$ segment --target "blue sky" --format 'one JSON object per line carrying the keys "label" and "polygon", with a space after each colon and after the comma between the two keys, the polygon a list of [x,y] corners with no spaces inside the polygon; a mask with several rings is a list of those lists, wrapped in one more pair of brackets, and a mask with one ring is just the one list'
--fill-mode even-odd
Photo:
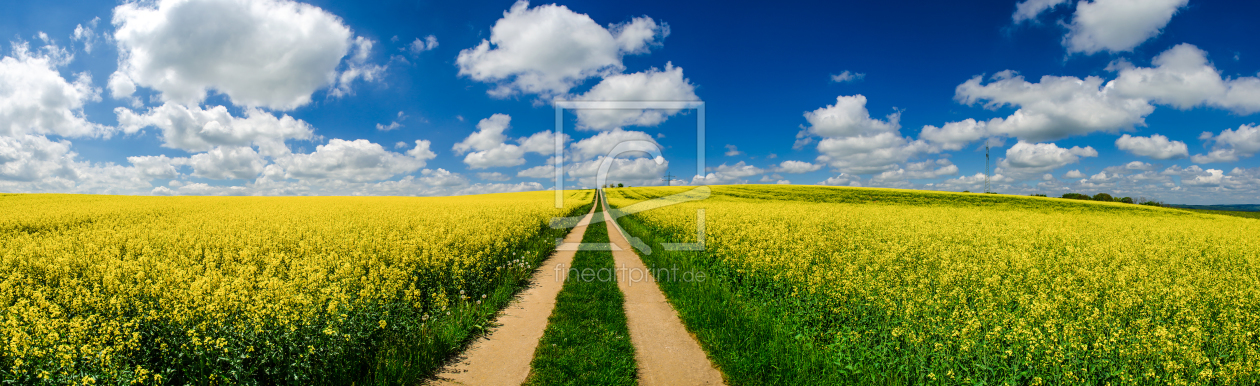
{"label": "blue sky", "polygon": [[667,171],[680,184],[783,183],[982,191],[985,143],[991,145],[994,191],[1015,194],[1107,193],[1191,204],[1256,203],[1260,190],[1260,69],[1256,2],[1175,0],[1042,0],[953,3],[803,2],[756,6],[667,2],[464,3],[199,0],[168,0],[131,3],[6,3],[0,15],[0,101],[0,191],[132,194],[328,194],[439,195],[551,189],[555,118],[552,99],[600,101],[704,101],[706,170],[696,170],[696,112],[684,110],[585,110],[564,115],[564,171],[568,187],[593,186],[601,162],[616,145],[660,149],[662,157],[635,151],[610,160],[609,182],[659,186]]}

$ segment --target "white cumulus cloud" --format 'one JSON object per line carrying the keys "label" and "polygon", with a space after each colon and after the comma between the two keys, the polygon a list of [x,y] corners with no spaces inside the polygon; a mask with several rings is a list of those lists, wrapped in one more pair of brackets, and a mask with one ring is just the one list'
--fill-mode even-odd
{"label": "white cumulus cloud", "polygon": [[72,83],[62,77],[57,68],[66,64],[72,59],[64,50],[51,44],[36,52],[31,51],[28,43],[19,41],[13,44],[12,55],[0,58],[0,135],[11,136],[26,134],[53,134],[68,137],[91,137],[110,136],[111,128],[88,121],[83,109],[86,102],[99,101],[100,89],[93,87],[90,75],[81,72]]}
{"label": "white cumulus cloud", "polygon": [[340,79],[368,78],[372,69],[353,57],[347,67],[348,76],[336,70],[353,47],[363,55],[372,46],[370,41],[354,38],[352,32],[339,17],[312,5],[286,0],[161,0],[152,2],[127,2],[115,8],[112,22],[115,27],[114,37],[120,52],[119,70],[109,83],[115,97],[131,95],[127,91],[129,83],[160,91],[162,100],[191,105],[202,102],[210,90],[225,94],[235,105],[264,107],[280,110],[290,110],[310,103],[313,92],[332,85]]}
{"label": "white cumulus cloud", "polygon": [[1013,22],[1017,24],[1030,20],[1035,20],[1038,15],[1060,5],[1068,2],[1068,0],[1026,0],[1016,4],[1016,10],[1012,16]]}
{"label": "white cumulus cloud", "polygon": [[818,183],[818,185],[837,186],[845,186],[860,187],[862,186],[860,177],[844,173],[841,173]]}
{"label": "white cumulus cloud", "polygon": [[885,171],[895,168],[897,164],[905,161],[914,156],[931,150],[929,145],[922,140],[910,141],[894,132],[887,132],[874,135],[867,135],[851,137],[831,138],[825,138],[819,142],[817,149],[822,155],[818,157],[817,161],[826,163],[833,167],[852,174],[867,174]]}
{"label": "white cumulus cloud", "polygon": [[72,144],[66,140],[51,140],[41,135],[22,134],[15,136],[0,136],[0,191],[18,193],[80,193],[103,194],[144,194],[153,187],[149,182],[153,177],[148,176],[136,167],[122,166],[110,163],[96,164],[76,160],[78,154],[71,150]]}
{"label": "white cumulus cloud", "polygon": [[1117,148],[1128,152],[1135,155],[1149,157],[1155,159],[1163,160],[1184,158],[1189,155],[1187,146],[1184,142],[1178,141],[1171,141],[1163,135],[1155,134],[1148,137],[1133,136],[1126,134],[1116,140],[1115,144]]}
{"label": "white cumulus cloud", "polygon": [[1213,169],[1207,169],[1203,174],[1197,175],[1192,178],[1187,178],[1183,177],[1182,182],[1183,185],[1192,186],[1219,186],[1225,178],[1223,170]]}
{"label": "white cumulus cloud", "polygon": [[415,39],[408,47],[411,52],[417,54],[425,51],[429,51],[437,48],[439,44],[435,35],[428,35],[423,40],[419,38]]}
{"label": "white cumulus cloud", "polygon": [[[615,158],[611,159],[605,182],[614,184],[619,183],[635,186],[664,185],[662,177],[668,169],[669,163],[662,157],[649,158],[645,156],[631,159],[621,158]],[[566,168],[568,176],[577,180],[580,185],[592,187],[597,186],[600,168],[607,158],[602,156],[595,159],[575,163]],[[550,173],[554,176],[554,169],[550,169]]]}
{"label": "white cumulus cloud", "polygon": [[[481,169],[495,167],[508,167],[521,165],[525,163],[524,155],[528,152],[532,152],[544,155],[554,154],[555,144],[555,137],[553,132],[548,131],[540,132],[528,137],[517,139],[521,146],[505,143],[508,138],[504,132],[510,127],[511,117],[505,114],[495,114],[490,117],[481,120],[477,125],[478,130],[453,146],[457,154],[468,153],[463,160],[472,169]],[[567,135],[562,140],[567,142]]]}
{"label": "white cumulus cloud", "polygon": [[[695,87],[683,75],[682,68],[668,63],[663,71],[652,68],[646,71],[627,74],[610,75],[606,77],[584,94],[577,96],[574,100],[591,101],[698,101],[699,97],[694,93]],[[682,110],[674,109],[648,109],[644,110],[626,109],[601,109],[597,105],[574,110],[578,120],[577,128],[581,130],[607,130],[628,126],[655,126],[663,122],[669,117],[677,114]]]}
{"label": "white cumulus cloud", "polygon": [[887,116],[887,120],[872,119],[866,107],[867,100],[865,96],[859,94],[852,96],[839,96],[836,103],[804,114],[810,125],[808,129],[813,134],[825,137],[848,137],[869,134],[877,134],[895,131],[900,128],[899,121],[900,114],[895,112]]}
{"label": "white cumulus cloud", "polygon": [[782,162],[775,170],[776,172],[794,174],[798,174],[807,173],[819,170],[824,165],[815,164],[808,162],[792,160],[788,160]]}
{"label": "white cumulus cloud", "polygon": [[[1058,139],[1100,131],[1112,132],[1145,124],[1144,118],[1155,110],[1145,99],[1120,96],[1109,86],[1104,86],[1101,78],[1091,76],[1084,79],[1072,77],[1042,76],[1039,83],[1029,83],[1012,71],[1004,71],[994,75],[986,85],[979,75],[956,87],[956,98],[959,102],[970,105],[983,102],[986,108],[995,109],[1006,106],[1017,107],[1017,111],[1005,118],[995,118],[987,122],[978,122],[976,130],[983,130],[990,134],[1011,136],[1025,141],[1038,142]],[[961,130],[956,137],[965,138],[969,131]]]}
{"label": "white cumulus cloud", "polygon": [[511,117],[506,114],[493,114],[492,116],[481,120],[477,125],[478,130],[460,142],[455,144],[453,148],[456,152],[461,154],[470,151],[483,151],[491,149],[503,143],[507,138],[504,133],[510,125]]}
{"label": "white cumulus cloud", "polygon": [[[659,145],[650,134],[637,131],[627,131],[619,129],[603,132],[591,137],[578,141],[571,146],[573,154],[579,159],[586,159],[605,156],[619,145],[623,143],[622,149],[637,152],[648,152],[660,149]],[[635,153],[631,152],[616,156],[620,157],[635,156]]]}
{"label": "white cumulus cloud", "polygon": [[250,180],[261,174],[267,164],[264,158],[250,147],[231,147],[223,146],[214,148],[207,152],[196,154],[190,157],[188,163],[194,170],[194,176],[212,179],[231,179]]}
{"label": "white cumulus cloud", "polygon": [[535,94],[548,97],[565,94],[573,87],[586,79],[611,75],[623,71],[622,56],[629,54],[644,53],[668,34],[668,27],[645,16],[636,18],[627,23],[610,25],[608,29],[598,24],[587,15],[574,12],[564,6],[549,4],[530,8],[527,1],[522,0],[515,3],[491,29],[490,38],[481,42],[478,46],[460,51],[456,61],[460,76],[497,85],[488,92],[493,96],[504,97],[520,93]]}
{"label": "white cumulus cloud", "polygon": [[935,126],[929,125],[924,126],[921,130],[919,138],[930,142],[935,145],[939,146],[945,150],[960,150],[967,144],[992,135],[988,130],[987,122],[979,122],[974,119],[968,118],[966,120],[948,123],[939,128]]}
{"label": "white cumulus cloud", "polygon": [[512,178],[500,172],[482,172],[477,174],[478,178],[489,181],[507,181]]}
{"label": "white cumulus cloud", "polygon": [[554,178],[556,167],[551,165],[540,165],[519,171],[517,174],[518,177],[522,177],[544,179]]}
{"label": "white cumulus cloud", "polygon": [[903,168],[899,168],[895,170],[889,170],[872,177],[872,182],[877,183],[884,183],[892,181],[902,181],[914,179],[930,179],[958,174],[959,168],[947,160],[942,160],[938,161],[926,161],[914,163],[909,163]]}
{"label": "white cumulus cloud", "polygon": [[1021,141],[1007,150],[1006,157],[999,162],[998,174],[1005,174],[1013,178],[1020,180],[1032,179],[1041,176],[1045,173],[1063,166],[1077,162],[1083,157],[1098,157],[1098,152],[1091,147],[1082,147],[1062,148],[1053,143],[1030,143]]}
{"label": "white cumulus cloud", "polygon": [[741,161],[733,165],[728,165],[724,163],[717,167],[711,168],[710,172],[703,176],[698,175],[693,177],[692,184],[697,185],[703,184],[708,185],[743,183],[747,183],[749,177],[755,176],[765,173],[765,170],[752,165],[748,165]]}
{"label": "white cumulus cloud", "polygon": [[18,136],[0,136],[0,181],[32,182],[48,178],[58,178],[70,181],[78,180],[79,176],[74,159],[77,155],[70,150],[71,143],[65,140],[57,141],[52,141],[43,136],[38,136],[26,134]]}
{"label": "white cumulus cloud", "polygon": [[945,150],[959,150],[968,143],[988,137],[1008,136],[1031,142],[1041,142],[1097,132],[1116,132],[1145,125],[1145,117],[1154,112],[1154,104],[1168,105],[1181,109],[1207,106],[1226,109],[1243,115],[1260,111],[1260,77],[1224,77],[1206,58],[1206,53],[1191,44],[1180,44],[1162,53],[1153,60],[1154,68],[1136,67],[1123,60],[1115,61],[1107,68],[1118,73],[1116,79],[1105,82],[1102,78],[1090,76],[1085,78],[1045,76],[1037,83],[1028,82],[1012,71],[1004,71],[994,75],[987,83],[979,75],[956,87],[956,100],[967,105],[981,104],[988,109],[1014,107],[1018,109],[1008,117],[982,121],[971,119],[948,123],[940,127],[929,125],[923,127],[920,137]]}
{"label": "white cumulus cloud", "polygon": [[368,63],[375,41],[360,36],[354,38],[352,45],[353,49],[352,54],[346,61],[345,69],[337,75],[335,87],[329,90],[329,95],[337,97],[353,94],[352,85],[356,80],[361,79],[365,81],[377,81],[387,68],[385,66]]}
{"label": "white cumulus cloud", "polygon": [[1110,67],[1120,69],[1113,88],[1118,94],[1134,98],[1142,98],[1181,109],[1187,109],[1203,105],[1227,109],[1244,115],[1260,111],[1260,77],[1238,77],[1227,79],[1208,61],[1206,52],[1191,44],[1179,44],[1155,57],[1152,62],[1156,66],[1151,68],[1134,67],[1123,62],[1118,62]]}
{"label": "white cumulus cloud", "polygon": [[[947,190],[957,191],[966,190],[974,192],[979,192],[983,190],[985,186],[986,177],[984,173],[978,173],[969,176],[965,175],[957,178],[947,179],[939,183],[929,183],[924,186],[933,189],[939,188]],[[1011,177],[1004,175],[999,172],[987,177],[991,185],[991,190],[999,190],[1012,188],[1010,184],[1016,180]]]}
{"label": "white cumulus cloud", "polygon": [[1187,5],[1188,0],[1083,0],[1077,3],[1068,34],[1063,39],[1063,45],[1071,52],[1080,52],[1091,54],[1102,51],[1119,52],[1129,51],[1151,38],[1157,36],[1178,10]]}
{"label": "white cumulus cloud", "polygon": [[1214,143],[1213,150],[1205,155],[1199,154],[1192,157],[1192,161],[1199,164],[1222,162],[1234,162],[1243,157],[1249,157],[1260,152],[1260,125],[1244,125],[1235,130],[1227,129],[1216,135],[1204,132],[1200,138],[1210,142]]}
{"label": "white cumulus cloud", "polygon": [[429,141],[416,141],[417,146],[405,155],[388,151],[380,145],[364,139],[350,141],[339,139],[332,139],[325,145],[318,146],[315,152],[307,154],[294,154],[276,160],[275,164],[284,170],[284,178],[308,180],[333,180],[355,182],[361,182],[385,180],[401,174],[411,173],[425,166],[428,159],[432,159],[434,155],[429,149]]}
{"label": "white cumulus cloud", "polygon": [[158,156],[135,156],[127,157],[127,159],[141,175],[151,179],[155,178],[168,179],[173,179],[180,175],[177,167],[188,164],[189,159],[180,157],[172,158],[162,155]]}
{"label": "white cumulus cloud", "polygon": [[415,147],[405,153],[407,155],[422,161],[430,160],[436,157],[436,153],[431,150],[431,142],[427,140],[415,140]]}
{"label": "white cumulus cloud", "polygon": [[99,35],[94,31],[100,20],[99,16],[94,18],[87,23],[86,27],[82,24],[77,24],[72,36],[72,40],[83,44],[85,52],[90,54]]}
{"label": "white cumulus cloud", "polygon": [[1154,170],[1155,166],[1148,163],[1143,162],[1139,161],[1133,161],[1123,166],[1127,170],[1150,171]]}
{"label": "white cumulus cloud", "polygon": [[522,165],[525,161],[523,157],[525,153],[519,146],[508,144],[501,144],[493,148],[474,152],[467,154],[463,161],[473,169],[482,169],[496,167],[508,167]]}
{"label": "white cumulus cloud", "polygon": [[265,156],[277,156],[289,152],[283,141],[288,139],[309,140],[314,136],[311,126],[304,121],[285,115],[280,118],[256,108],[246,108],[244,117],[233,117],[224,106],[216,106],[204,109],[196,106],[190,107],[172,103],[167,103],[140,114],[121,106],[115,109],[120,126],[126,133],[133,133],[146,127],[156,127],[162,131],[163,146],[195,152],[207,151],[217,146],[258,146]]}
{"label": "white cumulus cloud", "polygon": [[[557,137],[553,131],[541,131],[530,136],[519,139],[520,147],[526,152],[536,153],[542,155],[552,155],[555,153]],[[562,147],[569,141],[570,137],[566,134],[561,134],[560,142]]]}
{"label": "white cumulus cloud", "polygon": [[407,116],[402,110],[397,113],[396,119],[392,121],[387,125],[379,123],[376,124],[376,129],[380,131],[389,131],[397,129],[404,126],[399,122],[407,118]]}
{"label": "white cumulus cloud", "polygon": [[864,79],[866,73],[854,73],[847,70],[839,74],[834,74],[830,76],[831,81],[835,83],[853,82]]}
{"label": "white cumulus cloud", "polygon": [[861,94],[850,96],[838,96],[836,104],[803,113],[809,124],[797,137],[796,148],[812,142],[811,134],[822,137],[816,148],[822,154],[815,160],[847,173],[860,174],[875,173],[890,170],[900,163],[918,154],[932,150],[926,141],[919,140],[911,141],[899,134],[899,112],[890,113],[885,120],[871,118],[866,106],[867,99]]}

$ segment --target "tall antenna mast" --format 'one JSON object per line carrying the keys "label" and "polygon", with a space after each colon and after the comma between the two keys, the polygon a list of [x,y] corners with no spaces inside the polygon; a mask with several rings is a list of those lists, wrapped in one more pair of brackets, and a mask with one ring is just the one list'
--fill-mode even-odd
{"label": "tall antenna mast", "polygon": [[988,144],[986,144],[986,161],[985,184],[985,193],[990,193],[990,161],[989,148],[990,148]]}

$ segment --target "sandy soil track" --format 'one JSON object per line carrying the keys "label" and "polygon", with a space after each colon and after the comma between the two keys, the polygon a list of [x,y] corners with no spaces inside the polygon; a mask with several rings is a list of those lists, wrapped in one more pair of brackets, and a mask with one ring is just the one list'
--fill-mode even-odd
{"label": "sandy soil track", "polygon": [[631,340],[635,347],[639,381],[639,385],[724,385],[721,373],[715,368],[696,340],[685,328],[677,314],[658,287],[655,280],[608,213],[606,203],[605,208],[603,213],[611,242],[617,247],[612,250],[616,267],[623,270],[618,284],[625,297],[625,309]]}
{"label": "sandy soil track", "polygon": [[531,287],[518,294],[517,300],[505,308],[494,321],[500,325],[487,335],[473,342],[456,363],[446,367],[438,376],[437,385],[520,385],[528,376],[533,355],[555,306],[556,299],[564,284],[561,277],[557,277],[556,265],[563,267],[559,274],[564,276],[571,264],[577,248],[593,216],[594,208],[565,237],[561,246],[542,264],[531,280]]}
{"label": "sandy soil track", "polygon": [[[652,276],[608,213],[606,204],[600,199],[605,210],[595,222],[604,222],[607,227],[611,244],[600,250],[611,250],[618,273],[618,285],[625,297],[625,309],[631,340],[635,347],[639,385],[724,385],[722,375],[714,366],[693,336],[686,330],[677,314],[660,290]],[[587,227],[593,221],[593,208],[566,237],[553,255],[542,264],[532,280],[533,285],[518,296],[517,300],[506,308],[495,321],[501,325],[489,334],[472,343],[459,360],[443,369],[434,385],[520,385],[528,376],[533,355],[555,306],[556,297],[563,287],[563,276],[557,276],[556,266],[562,267],[558,275],[564,275],[570,266]]]}

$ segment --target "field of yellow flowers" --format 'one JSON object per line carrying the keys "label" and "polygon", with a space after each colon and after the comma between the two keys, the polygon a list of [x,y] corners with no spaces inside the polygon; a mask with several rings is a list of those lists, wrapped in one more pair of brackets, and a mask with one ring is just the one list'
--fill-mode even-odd
{"label": "field of yellow flowers", "polygon": [[[714,186],[710,198],[637,213],[618,220],[628,232],[649,242],[654,252],[643,256],[649,266],[707,271],[710,280],[703,283],[661,282],[663,290],[733,384],[1085,384],[1256,384],[1260,377],[1260,220],[1116,203],[1097,203],[1048,198],[856,188],[760,186]],[[618,207],[686,191],[689,187],[608,189],[608,204]],[[705,252],[664,251],[661,242],[696,242],[697,208],[704,208]]]}
{"label": "field of yellow flowers", "polygon": [[553,217],[574,215],[591,207],[592,191],[571,191],[563,209],[554,208],[554,191],[440,198],[290,197],[132,197],[64,195],[0,195],[0,384],[260,384],[395,383],[426,376],[483,325],[554,248],[554,238],[568,231],[547,226]]}

